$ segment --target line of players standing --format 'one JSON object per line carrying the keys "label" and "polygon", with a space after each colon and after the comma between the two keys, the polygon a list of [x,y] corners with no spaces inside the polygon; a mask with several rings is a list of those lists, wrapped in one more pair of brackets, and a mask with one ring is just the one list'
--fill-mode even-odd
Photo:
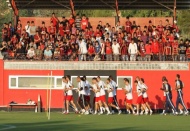
{"label": "line of players standing", "polygon": [[[63,113],[68,115],[69,111],[69,107],[73,108],[73,109],[76,113],[87,114],[85,115],[92,114],[98,114],[100,115],[107,111],[107,115],[114,113],[114,109],[118,110],[118,114],[122,114],[119,106],[117,102],[117,94],[116,96],[117,85],[115,81],[113,80],[112,76],[109,76],[106,80],[106,84],[101,80],[100,76],[99,76],[92,78],[92,84],[90,84],[88,80],[87,81],[86,76],[81,77],[79,76],[77,77],[77,81],[78,85],[76,90],[74,91],[78,92],[79,96],[77,103],[75,104],[73,101],[73,86],[70,80],[70,76],[69,75],[62,77],[64,93],[64,105],[65,109]],[[123,80],[125,87],[122,88],[126,96],[125,101],[126,109],[129,114],[133,113],[135,115],[139,115],[148,114],[152,115],[153,112],[150,107],[147,92],[148,88],[145,83],[143,78],[137,77],[134,83],[136,89],[135,93],[136,92],[138,97],[137,100],[136,105],[133,105],[133,90],[130,83],[129,79],[125,78]],[[173,109],[172,110],[175,116],[176,115],[178,114],[178,108],[180,103],[183,107],[185,111],[184,115],[188,115],[188,111],[183,101],[183,95],[182,91],[183,85],[182,81],[180,79],[180,75],[177,74],[176,85],[176,89],[178,93],[176,104],[176,109],[174,106],[172,100],[171,101],[172,97],[171,87],[168,82],[165,76],[162,80],[163,81],[163,85],[161,89],[164,93],[164,105],[163,114],[169,113],[169,109]],[[90,102],[91,95],[92,95],[90,90],[94,91],[94,103],[92,106]],[[108,94],[108,98],[106,103],[106,101],[106,90]],[[80,112],[77,108],[76,104],[77,104],[80,108]],[[182,114],[183,113],[181,109],[180,110],[180,114]]]}

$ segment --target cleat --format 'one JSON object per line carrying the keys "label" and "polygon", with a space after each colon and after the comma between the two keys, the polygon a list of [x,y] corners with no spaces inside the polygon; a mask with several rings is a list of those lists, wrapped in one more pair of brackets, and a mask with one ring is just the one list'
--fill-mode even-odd
{"label": "cleat", "polygon": [[88,115],[89,115],[89,112],[87,111],[83,114]]}
{"label": "cleat", "polygon": [[108,112],[107,115],[112,115],[112,113],[110,112]]}
{"label": "cleat", "polygon": [[134,114],[137,116],[139,116],[139,113]]}
{"label": "cleat", "polygon": [[119,116],[122,112],[120,109],[118,112],[118,114]]}
{"label": "cleat", "polygon": [[152,109],[150,112],[150,115],[154,114],[153,113]]}

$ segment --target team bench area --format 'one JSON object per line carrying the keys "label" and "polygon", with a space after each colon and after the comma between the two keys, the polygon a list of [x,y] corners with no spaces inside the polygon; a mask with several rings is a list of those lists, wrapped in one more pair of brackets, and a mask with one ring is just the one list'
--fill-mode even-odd
{"label": "team bench area", "polygon": [[22,103],[12,103],[8,105],[8,111],[12,111],[13,109],[13,107],[18,109],[18,108],[22,109],[21,108],[27,109],[25,108],[30,109],[34,109],[35,112],[36,104],[37,103],[32,104]]}

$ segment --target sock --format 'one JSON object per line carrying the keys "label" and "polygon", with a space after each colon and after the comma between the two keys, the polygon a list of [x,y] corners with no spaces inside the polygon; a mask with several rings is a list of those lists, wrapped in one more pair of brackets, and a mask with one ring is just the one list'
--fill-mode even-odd
{"label": "sock", "polygon": [[69,110],[67,110],[67,113],[69,113]]}
{"label": "sock", "polygon": [[121,108],[117,107],[115,108],[118,110]]}
{"label": "sock", "polygon": [[107,107],[105,108],[107,112],[110,112],[109,108]]}
{"label": "sock", "polygon": [[100,112],[103,112],[103,107],[100,107]]}
{"label": "sock", "polygon": [[181,110],[180,108],[180,112],[183,112],[182,108]]}
{"label": "sock", "polygon": [[78,112],[78,109],[76,107],[75,110],[76,111]]}
{"label": "sock", "polygon": [[165,110],[163,110],[163,113],[165,113]]}
{"label": "sock", "polygon": [[130,110],[127,110],[128,113],[131,113]]}
{"label": "sock", "polygon": [[174,110],[172,109],[173,114],[174,112]]}

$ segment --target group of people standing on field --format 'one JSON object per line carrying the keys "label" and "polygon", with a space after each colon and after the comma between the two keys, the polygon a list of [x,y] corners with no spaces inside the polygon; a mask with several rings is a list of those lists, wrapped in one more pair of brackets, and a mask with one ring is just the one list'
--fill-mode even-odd
{"label": "group of people standing on field", "polygon": [[[73,88],[74,88],[70,80],[70,76],[69,75],[62,77],[64,94],[64,103],[65,109],[63,113],[68,115],[70,106],[77,113],[86,114],[84,115],[93,114],[99,114],[99,115],[103,114],[107,111],[107,115],[113,114],[115,110],[113,109],[118,110],[118,114],[121,114],[121,110],[118,104],[117,99],[117,85],[112,76],[110,76],[106,79],[106,83],[102,81],[100,76],[99,76],[92,78],[92,82],[90,84],[89,82],[86,78],[86,76],[80,77],[79,75],[77,78],[77,82],[78,84],[76,89],[75,87],[75,90],[78,94],[78,99],[77,103],[74,103],[73,94]],[[125,86],[122,89],[126,96],[124,102],[126,106],[126,110],[128,114],[141,115],[145,114],[148,115],[148,114],[152,115],[153,112],[149,104],[149,100],[147,91],[148,89],[147,85],[145,83],[144,79],[137,76],[134,82],[134,86],[136,87],[137,100],[135,106],[133,103],[133,89],[132,87],[129,79],[125,78],[123,80]],[[163,112],[162,114],[166,115],[170,110],[173,111],[174,116],[175,115],[182,114],[188,115],[188,111],[184,103],[182,90],[184,86],[183,82],[180,80],[180,76],[178,73],[176,76],[176,85],[175,89],[177,92],[176,109],[172,101],[172,90],[170,85],[168,82],[167,78],[164,76],[162,79],[162,88],[160,88],[164,93],[163,104],[164,102],[164,107]],[[92,97],[90,96],[94,96],[93,101],[93,105],[91,102]],[[107,101],[106,98],[106,92],[107,90],[108,96]],[[179,105],[180,103],[183,108],[183,110]]]}

